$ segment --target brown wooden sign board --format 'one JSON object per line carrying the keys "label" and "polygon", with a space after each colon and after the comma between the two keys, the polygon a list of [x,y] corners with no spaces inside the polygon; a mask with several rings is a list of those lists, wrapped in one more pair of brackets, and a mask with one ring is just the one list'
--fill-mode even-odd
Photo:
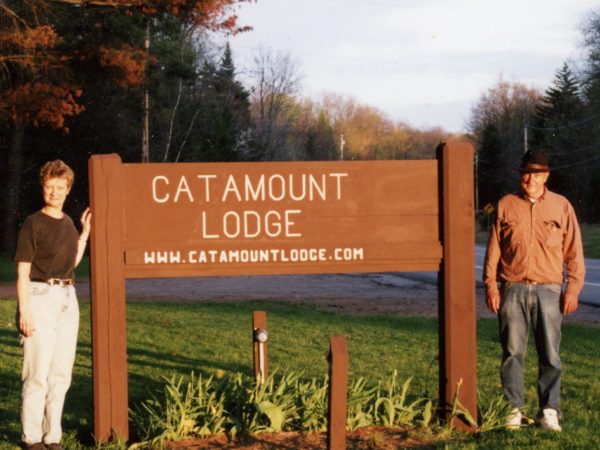
{"label": "brown wooden sign board", "polygon": [[116,434],[128,437],[125,301],[125,278],[415,271],[444,271],[440,288],[440,397],[450,403],[457,383],[462,378],[461,403],[476,416],[474,246],[472,147],[466,144],[441,145],[437,160],[320,162],[136,164],[123,164],[118,155],[93,155],[89,162],[91,204],[93,215],[91,253],[92,277],[92,334],[94,394],[94,434],[101,442]]}

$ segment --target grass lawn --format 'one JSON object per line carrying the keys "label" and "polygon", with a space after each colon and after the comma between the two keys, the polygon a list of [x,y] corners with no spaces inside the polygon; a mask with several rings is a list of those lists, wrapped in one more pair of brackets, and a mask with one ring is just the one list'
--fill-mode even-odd
{"label": "grass lawn", "polygon": [[[211,374],[218,370],[251,373],[251,314],[253,310],[267,310],[270,336],[269,345],[269,367],[302,371],[307,376],[321,376],[327,371],[326,358],[329,335],[345,335],[348,340],[350,359],[350,378],[365,377],[373,384],[388,377],[394,368],[398,369],[401,381],[414,375],[410,393],[437,397],[437,323],[433,319],[386,316],[357,317],[318,311],[313,306],[266,302],[183,304],[153,304],[128,301],[128,350],[130,407],[134,408],[149,397],[149,391],[156,392],[162,389],[162,377],[174,374],[188,375],[192,371]],[[563,348],[564,373],[563,384],[564,433],[554,434],[531,428],[516,433],[493,432],[448,443],[448,448],[600,448],[600,386],[597,369],[600,365],[599,329],[571,325],[564,327]],[[0,338],[3,350],[0,355],[0,450],[16,449],[20,433],[19,412],[21,351],[14,328],[14,299],[0,300]],[[76,432],[82,441],[90,446],[92,395],[89,302],[81,302],[81,328],[73,385],[67,397],[63,424],[66,431]],[[496,321],[483,319],[478,325],[478,369],[480,404],[486,406],[499,393],[498,368],[500,354]],[[535,377],[537,369],[534,358],[530,356],[527,366],[527,395],[530,413],[536,410]]]}

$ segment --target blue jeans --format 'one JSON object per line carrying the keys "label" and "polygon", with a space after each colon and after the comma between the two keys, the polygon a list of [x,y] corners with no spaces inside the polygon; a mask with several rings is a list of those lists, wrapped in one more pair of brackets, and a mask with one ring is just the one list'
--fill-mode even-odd
{"label": "blue jeans", "polygon": [[531,284],[507,282],[503,285],[501,306],[499,314],[500,336],[503,352],[502,362],[500,372],[504,395],[513,406],[520,409],[524,404],[524,359],[526,352],[530,325],[533,331],[538,358],[538,374],[537,387],[540,411],[547,407],[559,410],[561,374],[561,362],[559,354],[562,316],[560,301],[561,284]]}

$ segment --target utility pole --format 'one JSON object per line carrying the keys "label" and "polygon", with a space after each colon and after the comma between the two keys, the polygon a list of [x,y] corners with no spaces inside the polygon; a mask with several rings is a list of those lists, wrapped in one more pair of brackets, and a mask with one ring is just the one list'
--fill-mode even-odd
{"label": "utility pole", "polygon": [[143,113],[142,136],[142,141],[141,162],[149,162],[149,112],[150,108],[149,103],[148,77],[149,59],[150,37],[150,20],[146,17],[146,25],[144,41],[144,46],[146,55],[145,68],[145,77],[143,89]]}
{"label": "utility pole", "polygon": [[340,160],[344,160],[344,150],[345,142],[343,134],[341,134],[340,137]]}
{"label": "utility pole", "polygon": [[479,153],[475,152],[474,157],[474,165],[475,195],[475,209],[476,215],[479,211],[479,207],[478,182],[478,154]]}
{"label": "utility pole", "polygon": [[528,132],[527,123],[524,128],[524,153],[527,153],[528,149]]}

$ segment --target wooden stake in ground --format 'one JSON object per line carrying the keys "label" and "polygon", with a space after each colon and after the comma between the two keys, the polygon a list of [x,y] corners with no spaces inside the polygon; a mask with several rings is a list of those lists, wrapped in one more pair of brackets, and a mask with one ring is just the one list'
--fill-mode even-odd
{"label": "wooden stake in ground", "polygon": [[327,448],[330,450],[342,450],[346,448],[346,427],[347,405],[348,362],[348,356],[346,340],[345,336],[334,336],[330,338],[329,365],[329,400],[328,421]]}

